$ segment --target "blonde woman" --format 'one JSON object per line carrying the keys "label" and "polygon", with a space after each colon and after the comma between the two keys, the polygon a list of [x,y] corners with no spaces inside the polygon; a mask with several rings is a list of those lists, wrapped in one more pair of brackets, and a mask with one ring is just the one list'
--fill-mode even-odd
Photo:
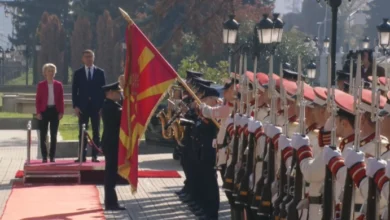
{"label": "blonde woman", "polygon": [[43,163],[47,163],[47,153],[46,138],[48,130],[48,126],[50,122],[50,153],[49,151],[50,162],[55,162],[55,155],[59,122],[62,118],[64,113],[64,95],[62,83],[58,81],[54,80],[56,72],[56,67],[53,63],[48,63],[43,66],[42,70],[45,80],[41,81],[37,86],[36,99],[36,116],[39,121],[40,137],[42,160]]}

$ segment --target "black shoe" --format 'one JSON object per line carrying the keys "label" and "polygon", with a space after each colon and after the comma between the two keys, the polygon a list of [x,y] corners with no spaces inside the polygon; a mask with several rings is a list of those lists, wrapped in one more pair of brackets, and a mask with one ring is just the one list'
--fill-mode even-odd
{"label": "black shoe", "polygon": [[101,162],[96,158],[92,158],[92,162],[97,163]]}
{"label": "black shoe", "polygon": [[55,161],[55,159],[54,158],[50,158],[50,162],[54,163]]}
{"label": "black shoe", "polygon": [[[78,159],[73,162],[78,163],[81,161]],[[83,159],[82,162],[86,162],[86,159]]]}
{"label": "black shoe", "polygon": [[108,206],[104,209],[107,210],[115,211],[120,210],[126,210],[126,208],[118,205],[116,206]]}
{"label": "black shoe", "polygon": [[42,163],[47,163],[47,159],[45,157],[43,160],[42,158]]}

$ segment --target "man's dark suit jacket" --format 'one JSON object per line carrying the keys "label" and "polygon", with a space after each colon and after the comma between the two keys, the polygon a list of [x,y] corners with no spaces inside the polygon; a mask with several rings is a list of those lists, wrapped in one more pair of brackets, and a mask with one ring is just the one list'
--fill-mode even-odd
{"label": "man's dark suit jacket", "polygon": [[85,66],[83,66],[74,72],[72,86],[72,96],[73,108],[78,107],[82,112],[86,112],[88,105],[93,105],[89,108],[99,111],[102,107],[104,102],[105,96],[104,91],[102,88],[106,83],[105,74],[103,70],[95,66],[93,68],[92,82],[88,82],[87,75],[85,70]]}
{"label": "man's dark suit jacket", "polygon": [[[373,70],[373,68],[372,63],[367,69],[366,73],[364,70],[364,66],[362,66],[362,78],[367,81],[371,81],[367,78],[370,76],[372,76]],[[385,72],[384,68],[378,65],[377,66],[377,76],[380,77],[385,76]]]}

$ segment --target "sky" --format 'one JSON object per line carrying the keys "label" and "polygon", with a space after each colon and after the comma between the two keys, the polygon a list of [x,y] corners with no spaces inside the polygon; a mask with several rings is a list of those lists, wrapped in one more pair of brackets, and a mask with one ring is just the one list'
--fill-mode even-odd
{"label": "sky", "polygon": [[8,40],[8,34],[9,36],[12,32],[12,23],[10,17],[5,17],[4,11],[4,7],[0,6],[0,46],[4,47],[2,48],[6,48],[10,47],[10,44]]}

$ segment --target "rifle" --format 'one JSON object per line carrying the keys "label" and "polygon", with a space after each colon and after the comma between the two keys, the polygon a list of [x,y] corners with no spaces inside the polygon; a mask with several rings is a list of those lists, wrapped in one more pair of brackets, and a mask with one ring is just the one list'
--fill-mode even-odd
{"label": "rifle", "polygon": [[267,174],[268,168],[267,169],[268,163],[265,159],[264,159],[267,154],[267,147],[268,143],[265,139],[265,144],[262,156],[255,161],[260,162],[262,162],[262,165],[261,178],[257,181],[256,186],[256,190],[254,193],[251,205],[251,207],[253,210],[257,210],[260,205],[262,192]]}
{"label": "rifle", "polygon": [[[245,172],[245,170],[246,158],[244,154],[246,148],[248,144],[248,139],[245,134],[245,130],[247,130],[247,123],[245,126],[241,128],[242,131],[240,135],[241,143],[241,145],[239,145],[239,154],[238,158],[239,164],[238,162],[239,167],[236,167],[235,174],[235,178],[233,195],[236,199],[234,204],[241,204],[241,203],[238,199],[239,190],[242,179]],[[247,55],[245,50],[244,59],[244,67],[242,77],[242,85],[246,84],[247,85],[241,87],[241,88],[245,88],[245,93],[247,98],[246,101],[245,106],[246,104],[246,108],[244,111],[244,106],[242,101],[241,104],[241,111],[239,112],[243,113],[245,110],[247,115],[243,114],[242,117],[248,116],[249,104],[248,97],[250,96],[248,95],[249,89],[249,80],[246,76],[247,66]]]}
{"label": "rifle", "polygon": [[[357,72],[355,82],[356,88],[354,92],[354,96],[355,104],[354,102],[355,116],[355,130],[354,147],[355,151],[359,151],[360,145],[360,135],[361,119],[360,121],[361,114],[360,105],[362,97],[361,69],[357,67]],[[354,216],[354,203],[355,189],[353,181],[352,176],[347,174],[344,187],[344,191],[342,204],[343,204],[341,212],[341,219],[349,219]],[[361,66],[361,53],[358,54],[357,66]]]}
{"label": "rifle", "polygon": [[[377,75],[376,58],[376,53],[373,57],[373,65],[374,63],[373,72],[373,86],[372,91],[371,120],[375,120],[376,123],[375,128],[375,148],[376,146],[375,153],[376,159],[379,160],[381,152],[380,151],[381,143],[380,130],[380,126],[382,118],[379,114],[380,110],[380,92],[377,88],[377,83],[378,79]],[[379,205],[380,193],[375,183],[374,178],[369,177],[369,184],[367,202],[366,219],[379,219]]]}
{"label": "rifle", "polygon": [[[268,142],[267,160],[267,175],[264,186],[262,190],[261,197],[261,201],[258,210],[257,214],[263,216],[271,217],[272,213],[272,184],[275,178],[275,148],[273,145],[272,140]],[[270,122],[275,125],[276,121],[276,101],[275,86],[275,82],[273,76],[273,55],[271,55],[269,63],[269,94],[268,94],[271,98],[271,106],[270,115],[271,119]]]}
{"label": "rifle", "polygon": [[[323,201],[323,220],[333,220],[335,215],[334,210],[335,207],[334,202],[334,178],[330,168],[326,166],[325,180],[324,184]],[[336,149],[336,141],[335,122],[335,118],[337,114],[337,106],[335,102],[335,87],[331,85],[331,63],[332,61],[330,55],[328,57],[328,93],[327,102],[328,110],[331,114],[332,127],[331,134],[331,144],[330,148],[334,150]]]}
{"label": "rifle", "polygon": [[[281,205],[286,195],[287,191],[286,192],[285,186],[287,186],[287,176],[285,175],[287,171],[287,169],[284,162],[282,156],[280,159],[279,179],[279,183],[278,187],[279,187],[277,199],[274,202],[274,210],[273,215],[275,218],[280,215],[282,211],[281,209]],[[280,68],[280,90],[282,103],[283,113],[283,119],[284,123],[283,128],[283,132],[286,136],[287,135],[288,129],[288,107],[285,90],[283,84],[283,68],[281,63]]]}
{"label": "rifle", "polygon": [[[224,176],[224,182],[222,187],[225,191],[229,192],[233,192],[234,188],[235,167],[237,163],[238,159],[238,151],[239,139],[239,135],[237,127],[237,123],[235,120],[235,116],[234,114],[232,115],[234,122],[233,120],[234,126],[233,146],[232,149],[232,159],[231,163],[227,166],[226,172]],[[241,54],[240,56],[239,64],[239,68],[240,70],[243,62],[243,58]],[[237,95],[237,91],[236,88],[236,79],[234,79],[234,90]],[[235,109],[237,109],[237,102],[235,102]]]}
{"label": "rifle", "polygon": [[[300,166],[298,162],[298,155],[296,149],[293,149],[293,155],[291,167],[295,166],[295,170],[294,191],[294,196],[291,202],[290,201],[287,205],[288,220],[299,220],[299,214],[297,208],[296,208],[298,204],[302,199],[303,194],[303,190],[305,186],[302,173],[300,169]],[[302,79],[301,58],[298,54],[298,85],[299,87],[298,91],[299,113],[299,129],[300,135],[304,136],[306,135],[305,126],[305,112],[306,102],[304,98],[304,82]]]}
{"label": "rifle", "polygon": [[[253,172],[254,168],[254,162],[255,156],[254,158],[255,140],[255,134],[253,133],[249,133],[248,148],[248,153],[246,159],[246,164],[243,177],[240,184],[238,197],[237,200],[242,204],[250,205],[251,198],[253,197],[253,193],[251,190],[250,181],[250,177]],[[255,101],[254,120],[256,120],[257,112],[257,96],[256,98],[257,90],[256,76],[257,64],[257,56],[254,56],[254,86],[255,96],[254,94]],[[250,112],[248,107],[247,109],[247,114],[249,118],[250,116]],[[247,104],[249,104],[249,95],[248,97]],[[247,214],[249,211],[248,209]],[[248,85],[249,87],[249,82]]]}

